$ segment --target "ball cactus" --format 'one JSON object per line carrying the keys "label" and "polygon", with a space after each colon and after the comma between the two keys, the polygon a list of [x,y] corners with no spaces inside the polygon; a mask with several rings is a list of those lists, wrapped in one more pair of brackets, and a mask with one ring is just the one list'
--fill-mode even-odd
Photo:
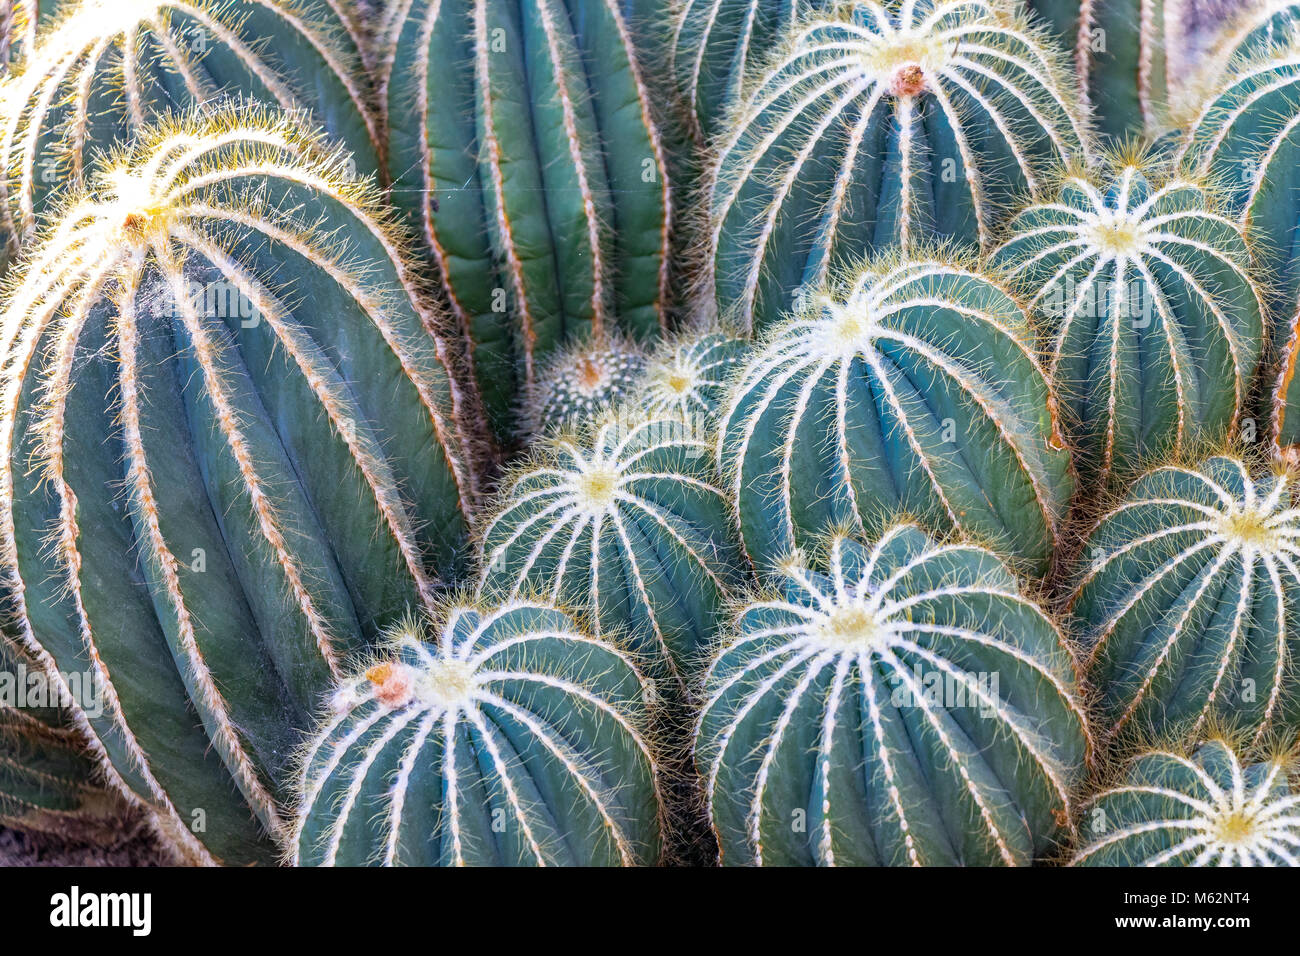
{"label": "ball cactus", "polygon": [[620,335],[614,335],[595,341],[581,341],[563,348],[549,358],[539,372],[533,385],[525,391],[520,419],[522,435],[532,438],[569,426],[588,422],[605,410],[631,397],[637,390],[646,366],[646,354],[636,343]]}
{"label": "ball cactus", "polygon": [[400,0],[388,15],[380,82],[386,92],[393,197],[419,231],[438,266],[451,307],[472,342],[475,372],[499,435],[509,433],[518,395],[534,388],[544,360],[565,343],[590,339],[598,344],[617,329],[637,338],[658,333],[667,307],[671,214],[663,148],[619,5],[615,0],[547,0],[520,4],[475,0]]}
{"label": "ball cactus", "polygon": [[1238,720],[1256,735],[1300,729],[1300,698],[1294,661],[1300,649],[1295,593],[1300,586],[1300,519],[1293,499],[1294,473],[1279,469],[1253,473],[1241,459],[1218,455],[1192,467],[1165,465],[1139,478],[1123,501],[1101,519],[1086,541],[1081,572],[1071,601],[1080,639],[1089,652],[1088,676],[1097,689],[1105,731],[1138,735],[1197,732],[1215,718]]}
{"label": "ball cactus", "polygon": [[1145,462],[1202,445],[1218,444],[1235,432],[1261,356],[1262,306],[1251,272],[1250,253],[1235,224],[1218,212],[1208,188],[1195,179],[1169,174],[1152,157],[1116,155],[1105,173],[1068,175],[1053,200],[1029,206],[1010,222],[1007,241],[993,254],[993,265],[1021,284],[1029,304],[1045,319],[1045,349],[1050,355],[1050,373],[1061,400],[1063,424],[1080,472],[1088,486],[1135,475]]}
{"label": "ball cactus", "polygon": [[1068,453],[1057,430],[1054,395],[1032,352],[1026,318],[1013,298],[991,279],[962,265],[939,260],[882,261],[868,267],[789,324],[774,331],[749,362],[722,417],[719,457],[737,503],[745,545],[759,567],[820,535],[827,525],[855,525],[873,534],[894,511],[910,511],[939,528],[956,527],[985,540],[1038,573],[1046,569],[1073,485]]}
{"label": "ball cactus", "polygon": [[1083,809],[1084,828],[1090,839],[1074,854],[1073,866],[1300,866],[1300,796],[1288,784],[1294,761],[1278,754],[1261,760],[1242,759],[1228,740],[1215,738],[1200,744],[1191,754],[1169,749],[1153,749],[1131,760],[1124,781],[1098,794]]}
{"label": "ball cactus", "polygon": [[688,329],[685,333],[661,344],[649,359],[635,403],[653,414],[674,415],[704,430],[714,425],[730,384],[743,367],[749,348],[748,341],[718,330]]}
{"label": "ball cactus", "polygon": [[654,761],[644,737],[644,689],[634,666],[615,647],[585,635],[567,614],[543,604],[516,601],[490,609],[458,604],[447,611],[430,642],[417,624],[396,628],[387,657],[341,685],[323,727],[305,749],[291,861],[300,865],[626,865],[655,863],[660,849],[659,804]]}
{"label": "ball cactus", "polygon": [[460,558],[476,487],[471,394],[448,366],[455,352],[429,331],[436,319],[417,302],[397,234],[387,224],[370,188],[345,174],[341,158],[291,119],[233,109],[161,126],[99,169],[94,190],[74,201],[34,249],[0,305],[0,565],[18,608],[13,626],[25,645],[42,648],[62,670],[91,667],[106,699],[102,715],[91,722],[118,779],[149,802],[190,857],[238,862],[266,855],[259,829],[280,831],[279,773],[319,696],[342,670],[343,662],[407,609],[430,604]]}
{"label": "ball cactus", "polygon": [[724,129],[724,121],[739,105],[747,76],[761,68],[770,54],[807,16],[830,8],[830,0],[783,0],[777,4],[760,0],[682,0],[674,14],[670,47],[671,69],[679,95],[689,105],[696,132],[702,138],[711,138]]}
{"label": "ball cactus", "polygon": [[1021,865],[1046,852],[1061,836],[1090,749],[1070,655],[1053,623],[1021,590],[1007,567],[989,551],[964,544],[937,544],[913,524],[898,524],[869,548],[838,534],[831,539],[826,574],[795,558],[784,565],[777,594],[747,606],[709,669],[697,736],[697,755],[724,864]]}
{"label": "ball cactus", "polygon": [[693,678],[689,668],[701,658],[723,620],[727,595],[745,580],[745,564],[734,533],[728,500],[714,473],[707,439],[679,419],[621,413],[607,415],[579,433],[562,435],[548,441],[503,483],[500,508],[485,521],[479,547],[481,593],[495,599],[540,594],[590,615],[597,634],[625,641],[643,662],[648,673],[666,682],[665,690],[680,694]]}
{"label": "ball cactus", "polygon": [[715,285],[718,310],[744,328],[763,330],[794,303],[801,290],[819,287],[836,268],[869,252],[944,237],[984,246],[1014,198],[1043,184],[1052,166],[1083,155],[1085,132],[1065,92],[1056,60],[1021,19],[1011,18],[1000,4],[961,0],[883,5],[866,0],[801,26],[757,82],[719,147],[712,201]]}
{"label": "ball cactus", "polygon": [[42,31],[19,73],[1,89],[0,152],[8,175],[0,178],[0,227],[12,250],[34,236],[43,213],[59,190],[80,186],[94,156],[136,139],[142,128],[179,108],[235,96],[283,109],[308,110],[334,141],[346,145],[360,174],[370,174],[378,169],[378,133],[367,84],[360,79],[360,58],[342,16],[328,0],[233,0],[82,0]]}

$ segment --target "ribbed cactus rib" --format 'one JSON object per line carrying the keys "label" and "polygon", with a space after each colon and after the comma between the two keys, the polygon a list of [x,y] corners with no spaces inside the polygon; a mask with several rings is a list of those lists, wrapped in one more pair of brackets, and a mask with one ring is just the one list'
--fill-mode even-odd
{"label": "ribbed cactus rib", "polygon": [[1251,255],[1234,222],[1217,212],[1205,187],[1196,179],[1166,175],[1148,160],[1117,160],[1103,175],[1068,175],[1053,200],[1025,208],[1009,225],[1007,241],[992,256],[993,266],[1022,286],[1029,306],[1044,319],[1044,350],[1050,354],[1049,374],[1060,398],[1063,422],[1080,474],[1090,488],[1103,486],[1108,479],[1133,477],[1147,461],[1226,439],[1236,431],[1261,356],[1262,306],[1251,272]]}
{"label": "ribbed cactus rib", "polygon": [[4,103],[0,143],[7,176],[1,179],[0,226],[12,248],[31,239],[60,184],[80,185],[94,155],[133,141],[145,126],[178,109],[234,97],[282,109],[309,110],[333,141],[346,145],[359,172],[369,174],[378,170],[379,142],[369,91],[361,79],[359,54],[346,29],[348,21],[331,0],[83,0],[39,34],[39,43],[18,75],[0,93]]}
{"label": "ribbed cactus rib", "polygon": [[1170,97],[1178,91],[1180,81],[1169,61],[1168,42],[1184,14],[1182,0],[1028,0],[1023,4],[1044,20],[1053,34],[1072,55],[1081,103],[1100,134],[1117,139],[1155,132],[1166,123]]}
{"label": "ribbed cactus rib", "polygon": [[1121,784],[1103,791],[1083,807],[1081,828],[1089,838],[1072,859],[1072,866],[1300,866],[1300,796],[1289,787],[1290,761],[1279,757],[1251,761],[1242,759],[1229,742],[1217,739],[1202,743],[1189,755],[1176,750],[1158,749],[1145,752],[1132,761]]}
{"label": "ribbed cactus rib", "polygon": [[831,6],[827,0],[684,0],[679,3],[671,25],[670,68],[679,94],[690,109],[696,133],[702,138],[710,139],[725,129],[725,120],[739,106],[747,78],[764,65],[768,57],[804,19]]}
{"label": "ribbed cactus rib", "polygon": [[1162,466],[1138,480],[1121,504],[1102,518],[1088,538],[1083,554],[1084,566],[1071,602],[1080,640],[1089,651],[1088,678],[1097,688],[1106,731],[1135,734],[1198,731],[1217,717],[1250,727],[1257,740],[1274,731],[1294,732],[1300,728],[1300,697],[1294,679],[1294,660],[1300,649],[1300,626],[1293,595],[1300,581],[1300,510],[1293,501],[1294,473],[1274,470],[1254,476],[1240,459],[1216,456],[1194,467]]}
{"label": "ribbed cactus rib", "polygon": [[747,606],[707,674],[696,752],[724,864],[791,865],[1024,865],[1045,852],[1063,833],[1088,750],[1083,710],[1076,697],[1072,658],[1050,619],[1021,593],[1015,578],[992,552],[964,544],[937,544],[913,524],[896,524],[869,548],[837,534],[831,540],[826,574],[795,559],[783,566],[776,594]]}
{"label": "ribbed cactus rib", "polygon": [[298,865],[532,866],[654,864],[660,852],[659,802],[653,757],[643,735],[645,690],[632,663],[612,646],[584,634],[567,614],[543,604],[517,601],[489,609],[459,605],[449,611],[433,643],[426,643],[418,625],[394,633],[391,656],[343,685],[322,728],[306,749],[292,862]]}
{"label": "ribbed cactus rib", "polygon": [[1202,64],[1198,71],[1200,78],[1213,77],[1240,61],[1263,54],[1292,37],[1300,23],[1300,4],[1292,0],[1265,0],[1265,2],[1242,5],[1209,54],[1207,63]]}
{"label": "ribbed cactus rib", "polygon": [[718,309],[745,328],[764,329],[836,270],[870,252],[944,237],[986,247],[997,224],[1026,190],[1038,190],[1052,167],[1083,155],[1085,130],[1074,116],[1053,54],[1039,44],[1030,30],[998,4],[974,0],[902,1],[887,7],[869,0],[845,6],[837,18],[815,18],[791,37],[731,118],[732,131],[719,145],[712,192],[712,241]]}
{"label": "ribbed cactus rib", "polygon": [[386,22],[388,55],[380,70],[387,101],[393,198],[419,231],[438,266],[451,307],[472,343],[475,372],[498,433],[509,433],[519,393],[533,389],[544,360],[565,342],[600,338],[619,329],[637,338],[658,333],[665,319],[671,219],[666,165],[647,90],[630,45],[629,30],[615,0],[397,0]]}
{"label": "ribbed cactus rib", "polygon": [[745,547],[761,569],[820,536],[828,526],[855,527],[870,535],[880,531],[880,521],[903,509],[939,528],[961,528],[1040,574],[1048,565],[1073,486],[1068,453],[1057,430],[1054,395],[1032,352],[1028,324],[1018,305],[999,285],[965,267],[941,261],[907,261],[866,267],[845,289],[832,290],[817,307],[772,332],[748,364],[721,419],[720,462],[738,506]]}
{"label": "ribbed cactus rib", "polygon": [[88,721],[122,783],[149,803],[191,857],[241,862],[269,853],[259,830],[281,830],[277,797],[281,770],[319,697],[352,654],[410,608],[432,604],[441,575],[455,571],[472,503],[476,477],[468,451],[473,400],[447,366],[456,358],[430,330],[436,320],[418,304],[399,241],[381,216],[370,188],[344,174],[342,159],[292,120],[232,109],[163,126],[98,171],[96,190],[69,204],[6,290],[0,321],[0,562],[18,607],[13,627],[27,648],[46,654],[60,670],[91,669],[105,697],[103,715]]}
{"label": "ribbed cactus rib", "polygon": [[583,432],[564,434],[543,443],[535,456],[504,483],[500,508],[485,523],[479,548],[481,593],[490,598],[516,598],[536,593],[590,616],[597,634],[627,643],[652,677],[665,680],[664,694],[680,693],[694,680],[690,669],[706,652],[723,620],[728,593],[744,584],[746,564],[738,546],[727,498],[714,472],[708,439],[685,422],[669,417],[638,418],[627,412],[604,417]]}

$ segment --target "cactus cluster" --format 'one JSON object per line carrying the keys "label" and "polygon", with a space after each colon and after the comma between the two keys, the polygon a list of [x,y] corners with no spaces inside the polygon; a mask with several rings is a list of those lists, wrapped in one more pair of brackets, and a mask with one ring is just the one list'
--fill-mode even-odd
{"label": "cactus cluster", "polygon": [[[1300,5],[1268,0],[1230,21],[1203,57],[1182,49],[1183,8],[1168,0],[238,0],[25,0],[0,6],[0,231],[0,825],[100,840],[139,829],[182,864],[332,866],[912,865],[1300,865],[1295,755],[1300,744],[1300,383],[1300,200]],[[38,701],[4,693],[20,672],[55,692]]]}

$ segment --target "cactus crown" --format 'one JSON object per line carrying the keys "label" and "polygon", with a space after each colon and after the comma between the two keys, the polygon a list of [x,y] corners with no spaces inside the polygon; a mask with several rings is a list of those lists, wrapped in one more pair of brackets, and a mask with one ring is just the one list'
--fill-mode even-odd
{"label": "cactus crown", "polygon": [[1231,740],[1211,737],[1190,753],[1175,749],[1154,749],[1134,757],[1121,784],[1100,793],[1082,808],[1083,815],[1098,821],[1093,839],[1077,850],[1072,865],[1133,866],[1297,866],[1296,847],[1300,840],[1300,796],[1288,786],[1295,762],[1291,755],[1277,755],[1258,760],[1243,759]]}
{"label": "cactus crown", "polygon": [[440,608],[427,623],[414,619],[392,629],[382,655],[344,682],[333,698],[321,730],[303,749],[293,863],[311,865],[452,865],[645,864],[654,862],[659,848],[659,801],[652,754],[645,738],[644,689],[632,664],[612,646],[583,634],[566,613],[539,602],[515,601],[490,608],[459,601]]}
{"label": "cactus crown", "polygon": [[634,393],[646,366],[645,352],[633,342],[620,335],[610,334],[588,341],[572,344],[549,358],[533,385],[525,391],[522,420],[524,436],[537,437],[551,431],[591,420]]}
{"label": "cactus crown", "polygon": [[730,384],[743,366],[748,343],[723,331],[694,330],[661,344],[650,357],[635,401],[650,413],[674,416],[697,423],[712,422]]}

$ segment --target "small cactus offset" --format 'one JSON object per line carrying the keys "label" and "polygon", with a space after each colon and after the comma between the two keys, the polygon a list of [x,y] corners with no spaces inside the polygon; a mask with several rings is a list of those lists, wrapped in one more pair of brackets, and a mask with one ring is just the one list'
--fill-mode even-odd
{"label": "small cactus offset", "polygon": [[567,614],[544,604],[518,600],[494,608],[455,604],[441,614],[429,639],[420,623],[401,625],[390,634],[388,656],[341,684],[323,726],[305,749],[291,861],[297,865],[412,865],[421,866],[644,865],[656,863],[660,850],[660,807],[653,757],[644,736],[646,691],[633,664],[613,646],[585,635]]}
{"label": "small cactus offset", "polygon": [[618,329],[637,339],[658,333],[666,320],[671,219],[665,157],[623,15],[616,0],[538,0],[524,3],[478,0],[396,0],[386,20],[386,61],[379,65],[387,103],[393,197],[417,229],[440,272],[450,306],[471,342],[475,371],[498,435],[510,435],[519,394],[533,390],[547,358],[567,343],[590,340],[598,344]]}
{"label": "small cactus offset", "polygon": [[652,414],[676,416],[699,427],[713,428],[730,384],[743,368],[750,345],[748,341],[721,331],[692,329],[674,339],[661,343],[649,360],[634,404]]}
{"label": "small cactus offset", "polygon": [[619,639],[635,652],[649,675],[665,682],[664,693],[680,696],[695,678],[690,668],[703,658],[725,616],[728,594],[746,581],[746,563],[736,540],[727,498],[713,471],[710,445],[690,424],[671,417],[641,417],[623,410],[605,416],[577,434],[563,434],[542,443],[532,458],[505,480],[500,508],[485,521],[479,548],[481,593],[492,600],[539,594],[588,614],[598,635]]}
{"label": "small cactus offset", "polygon": [[563,428],[588,423],[608,409],[629,398],[636,392],[646,368],[646,354],[637,343],[621,335],[613,335],[590,341],[580,341],[559,350],[544,363],[531,387],[525,390],[520,421],[522,434],[533,439]]}
{"label": "small cactus offset", "polygon": [[[266,856],[263,833],[282,830],[279,773],[321,694],[342,671],[344,661],[410,608],[430,605],[462,556],[475,494],[473,402],[450,367],[456,354],[429,331],[436,320],[414,298],[399,236],[388,226],[370,188],[345,174],[341,159],[292,119],[234,109],[149,130],[134,149],[114,156],[94,175],[95,190],[69,203],[5,291],[0,348],[0,563],[17,607],[12,627],[25,646],[42,648],[62,671],[90,667],[105,699],[102,715],[89,721],[120,783],[147,801],[190,859],[238,862]],[[200,835],[189,829],[195,810],[207,821]]]}
{"label": "small cactus offset", "polygon": [[1214,738],[1200,744],[1190,754],[1174,749],[1150,749],[1132,760],[1121,783],[1100,793],[1082,808],[1083,829],[1090,837],[1070,861],[1076,866],[1287,866],[1300,866],[1300,795],[1290,787],[1295,761],[1286,755],[1273,755],[1258,759],[1243,758],[1228,739]]}
{"label": "small cactus offset", "polygon": [[968,0],[880,3],[864,0],[808,22],[787,39],[780,54],[753,85],[720,144],[712,195],[714,282],[719,312],[746,329],[763,330],[796,304],[801,291],[819,287],[839,268],[872,252],[944,237],[984,247],[1019,193],[1043,186],[1053,165],[1083,156],[1086,133],[1070,102],[1056,57],[1021,19],[1011,17],[1000,4]]}
{"label": "small cactus offset", "polygon": [[41,29],[18,74],[0,92],[0,152],[7,175],[1,179],[0,227],[12,251],[35,234],[43,213],[59,190],[82,185],[94,155],[133,141],[145,127],[177,109],[234,97],[286,110],[308,110],[335,143],[345,144],[354,167],[363,175],[377,171],[380,143],[368,84],[361,75],[359,54],[345,19],[328,0],[84,0],[59,5],[61,16]]}
{"label": "small cactus offset", "polygon": [[1103,486],[1112,478],[1131,478],[1148,462],[1204,445],[1217,445],[1234,433],[1247,401],[1261,353],[1262,306],[1250,269],[1250,254],[1235,224],[1217,211],[1210,191],[1198,180],[1168,173],[1152,157],[1116,154],[1102,175],[1069,174],[1051,201],[1030,205],[1009,224],[1007,241],[992,256],[993,266],[1021,285],[1029,306],[1045,319],[1044,348],[1061,405],[1063,425],[1086,489]]}
{"label": "small cactus offset", "polygon": [[833,0],[704,0],[679,0],[673,19],[670,51],[671,68],[679,94],[688,106],[698,136],[709,140],[725,128],[725,122],[741,102],[746,76],[762,66],[771,53],[807,17],[830,8]]}
{"label": "small cactus offset", "polygon": [[1217,718],[1239,721],[1258,740],[1269,734],[1300,731],[1300,693],[1295,662],[1300,650],[1300,621],[1295,598],[1300,585],[1300,514],[1293,496],[1297,475],[1281,468],[1254,471],[1239,458],[1218,456],[1191,467],[1165,465],[1143,476],[1088,536],[1082,556],[1083,565],[1071,603],[1080,639],[1089,656],[1086,673],[1099,693],[1100,731],[1143,737],[1150,734],[1195,733]]}
{"label": "small cactus offset", "polygon": [[856,526],[873,535],[894,511],[907,510],[943,531],[955,527],[990,543],[1028,568],[1042,574],[1051,559],[1073,485],[1068,454],[1058,433],[1053,393],[1032,352],[1028,323],[1015,300],[995,282],[963,265],[938,260],[884,261],[861,270],[842,286],[814,299],[818,304],[772,332],[750,360],[722,417],[719,456],[738,509],[745,546],[760,569],[819,536],[827,526]]}
{"label": "small cactus offset", "polygon": [[936,543],[912,523],[894,525],[870,548],[837,534],[831,538],[826,574],[794,558],[783,566],[778,593],[747,606],[708,671],[697,735],[697,756],[724,864],[811,865],[1026,865],[1060,840],[1089,751],[1083,711],[1076,696],[1073,660],[1053,623],[1020,590],[1016,579],[993,553],[969,545]]}

